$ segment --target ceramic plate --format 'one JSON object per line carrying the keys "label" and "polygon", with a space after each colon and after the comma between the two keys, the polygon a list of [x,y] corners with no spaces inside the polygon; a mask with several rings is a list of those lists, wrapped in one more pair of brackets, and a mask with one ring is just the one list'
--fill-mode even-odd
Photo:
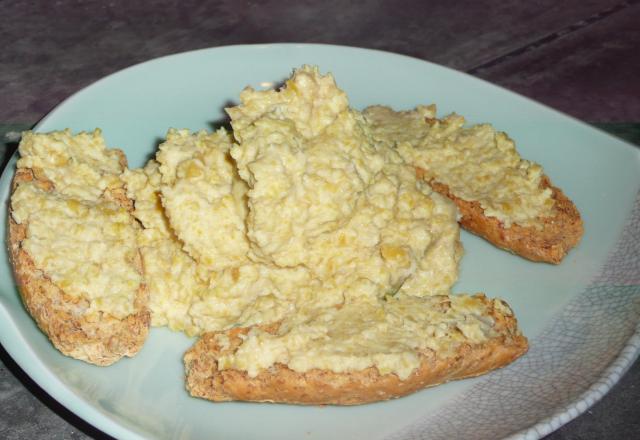
{"label": "ceramic plate", "polygon": [[[466,116],[471,123],[489,122],[510,134],[524,157],[541,163],[555,184],[572,198],[583,215],[586,231],[582,243],[558,266],[532,263],[499,250],[463,231],[462,238],[466,251],[456,292],[482,291],[509,301],[532,345],[529,353],[507,368],[479,378],[447,384],[392,401],[353,407],[308,407],[268,404],[234,403],[215,404],[189,397],[184,389],[181,355],[194,342],[183,335],[155,328],[139,355],[103,369],[64,357],[53,348],[21,306],[5,252],[0,258],[0,341],[19,365],[46,391],[80,417],[117,438],[243,439],[404,438],[539,438],[579,414],[610,388],[638,354],[640,303],[640,209],[636,198],[640,183],[640,154],[636,148],[546,107],[475,78],[413,58],[371,50],[321,45],[278,44],[214,48],[170,56],[137,65],[100,80],[66,100],[37,126],[38,132],[61,129],[90,130],[101,126],[109,146],[124,148],[132,167],[142,166],[169,128],[210,129],[224,117],[223,108],[237,102],[240,90],[247,85],[262,87],[283,81],[297,65],[315,64],[333,73],[356,109],[379,103],[406,110],[420,104],[437,103],[441,115],[454,111]],[[1,178],[1,195],[6,204],[15,158]]]}

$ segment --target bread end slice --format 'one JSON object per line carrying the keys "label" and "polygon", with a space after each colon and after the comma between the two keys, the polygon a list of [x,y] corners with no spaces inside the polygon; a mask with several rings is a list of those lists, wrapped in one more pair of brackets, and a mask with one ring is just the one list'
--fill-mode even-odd
{"label": "bread end slice", "polygon": [[[395,374],[380,374],[377,368],[373,367],[358,371],[339,373],[327,370],[313,369],[302,373],[294,371],[282,364],[277,364],[252,378],[244,371],[230,369],[218,370],[218,358],[225,354],[232,353],[242,344],[242,336],[248,332],[247,328],[238,328],[223,332],[205,334],[185,355],[184,360],[186,371],[186,388],[193,396],[219,402],[234,400],[304,404],[354,405],[386,400],[403,396],[424,388],[459,379],[481,375],[508,364],[526,352],[528,348],[527,339],[518,332],[515,317],[502,314],[491,306],[491,312],[498,336],[480,344],[463,343],[452,356],[440,356],[430,350],[420,351],[420,365],[407,379],[402,380]],[[229,343],[223,347],[217,342],[219,333],[225,335]]]}
{"label": "bread end slice", "polygon": [[[494,245],[533,261],[559,264],[568,252],[579,243],[583,234],[583,223],[579,212],[573,202],[558,188],[553,186],[547,176],[542,176],[541,187],[551,189],[556,211],[555,216],[541,219],[543,228],[539,230],[532,226],[522,226],[514,224],[507,228],[496,218],[486,216],[479,202],[463,200],[452,194],[447,186],[432,179],[429,183],[434,190],[452,200],[457,206],[461,214],[459,222],[463,228],[486,239]],[[424,171],[418,169],[418,174],[424,175]]]}
{"label": "bread end slice", "polygon": [[[101,366],[110,365],[124,356],[133,356],[140,350],[148,334],[150,319],[148,308],[148,294],[144,283],[139,286],[134,303],[134,313],[120,319],[104,314],[97,320],[87,318],[83,313],[89,305],[87,300],[70,296],[52,282],[45,273],[36,267],[31,256],[20,246],[28,231],[25,225],[17,224],[9,213],[8,243],[10,256],[17,285],[26,308],[42,331],[47,335],[55,347],[65,355]],[[18,170],[13,182],[14,190],[21,182],[34,181],[43,189],[50,190],[54,187],[49,181],[39,179],[33,170]],[[122,199],[122,205],[127,206],[121,194],[112,194],[109,198],[115,201]],[[141,263],[138,258],[138,270],[142,270]]]}

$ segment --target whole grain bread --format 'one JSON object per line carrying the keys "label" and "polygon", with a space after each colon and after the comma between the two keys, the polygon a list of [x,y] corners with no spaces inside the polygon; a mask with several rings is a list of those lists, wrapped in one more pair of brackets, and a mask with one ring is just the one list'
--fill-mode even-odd
{"label": "whole grain bread", "polygon": [[[241,400],[246,401],[312,404],[354,405],[400,397],[424,388],[454,380],[481,375],[508,364],[526,352],[528,348],[527,339],[518,331],[515,317],[501,312],[492,305],[491,300],[484,298],[488,306],[488,315],[493,319],[496,336],[482,343],[462,343],[453,355],[443,355],[427,349],[419,353],[420,365],[407,379],[401,380],[395,373],[381,374],[375,366],[364,370],[339,373],[327,370],[314,369],[304,372],[297,372],[280,363],[260,372],[256,377],[252,378],[244,371],[232,369],[218,370],[218,357],[235,352],[250,329],[246,328],[237,328],[222,332],[205,334],[184,356],[186,372],[186,388],[193,396],[215,401]],[[223,347],[218,342],[217,334],[224,334],[230,342]],[[273,333],[277,330],[278,324],[262,329]]]}
{"label": "whole grain bread", "polygon": [[[133,356],[140,350],[148,334],[150,319],[148,308],[148,294],[144,284],[140,284],[134,302],[134,312],[121,320],[103,313],[99,319],[89,318],[84,313],[90,304],[86,299],[70,296],[52,282],[48,275],[35,265],[33,260],[21,245],[26,236],[28,226],[14,222],[10,210],[8,219],[9,227],[8,245],[10,257],[14,270],[15,277],[24,305],[42,331],[47,335],[55,347],[65,355],[97,365],[104,366],[112,364],[124,356]],[[19,169],[14,178],[12,186],[14,191],[22,182],[34,182],[44,191],[55,191],[54,185],[37,170],[29,169]],[[131,202],[123,192],[113,191],[105,197],[129,209],[133,208]],[[142,263],[138,254],[133,264],[138,272],[142,274]],[[127,165],[123,153],[121,160]]]}
{"label": "whole grain bread", "polygon": [[[555,205],[555,215],[551,217],[541,218],[542,229],[538,229],[533,226],[524,226],[513,224],[507,228],[497,218],[484,215],[484,211],[479,202],[464,200],[452,194],[446,185],[432,179],[428,182],[434,190],[452,200],[457,206],[461,215],[459,222],[462,227],[471,232],[484,238],[496,246],[533,261],[544,262],[559,264],[568,252],[579,243],[583,234],[583,223],[579,212],[573,202],[558,188],[552,185],[548,177],[543,175],[540,185],[543,189],[550,188]],[[418,169],[418,176],[425,176],[424,170]]]}

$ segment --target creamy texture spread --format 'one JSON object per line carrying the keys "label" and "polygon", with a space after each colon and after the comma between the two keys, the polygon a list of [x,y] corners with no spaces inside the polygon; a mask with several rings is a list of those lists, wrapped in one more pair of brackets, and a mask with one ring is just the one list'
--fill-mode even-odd
{"label": "creamy texture spread", "polygon": [[[228,109],[234,131],[232,137],[224,129],[213,133],[170,130],[154,161],[150,161],[145,168],[124,173],[130,197],[136,200],[134,214],[144,226],[138,237],[151,296],[152,323],[195,334],[234,327],[280,322],[297,348],[307,356],[294,358],[292,368],[314,365],[340,372],[375,365],[383,371],[404,374],[416,367],[422,335],[401,325],[394,296],[406,303],[428,307],[431,302],[416,298],[447,295],[456,278],[461,250],[454,204],[432,191],[394,149],[375,143],[368,124],[361,114],[349,107],[347,98],[330,75],[321,76],[315,68],[303,67],[278,91],[243,90],[239,106]],[[337,339],[343,357],[318,353],[315,347],[318,341],[296,337],[319,318]],[[350,319],[357,319],[355,328],[378,340],[387,319],[397,327],[394,340],[373,346],[370,339],[356,351],[358,336],[347,327]],[[240,360],[254,352],[250,339],[238,354]],[[266,345],[252,355],[282,360],[271,355]],[[268,367],[264,358],[251,368]],[[229,363],[244,370],[242,361]],[[402,339],[395,349],[385,348]]]}
{"label": "creamy texture spread", "polygon": [[128,197],[134,200],[134,216],[143,224],[137,235],[137,242],[142,256],[145,278],[150,297],[149,306],[151,313],[151,325],[156,326],[168,325],[172,330],[183,331],[191,336],[199,332],[188,313],[190,307],[195,298],[200,297],[206,286],[197,276],[197,267],[193,259],[184,251],[170,228],[160,202],[159,190],[161,178],[156,161],[152,160],[143,169],[127,170],[123,175],[123,179],[126,183]]}
{"label": "creamy texture spread", "polygon": [[[146,279],[150,295],[150,307],[153,326],[168,325],[172,330],[183,331],[191,336],[207,331],[221,330],[238,325],[246,326],[279,320],[290,311],[295,297],[310,289],[313,283],[307,272],[301,269],[275,269],[245,260],[239,265],[219,271],[213,271],[193,258],[183,250],[183,245],[173,232],[160,201],[161,195],[162,178],[159,163],[151,159],[144,168],[126,171],[123,177],[127,185],[128,196],[135,200],[134,215],[144,226],[137,236],[144,265]],[[207,232],[212,234],[219,233],[222,238],[225,231],[213,229]],[[178,204],[175,208],[187,211],[192,209],[188,204],[182,207]],[[183,136],[203,137],[202,133],[192,135],[182,132]],[[218,148],[213,143],[210,148]]]}
{"label": "creamy texture spread", "polygon": [[374,145],[368,126],[360,113],[350,108],[345,94],[336,85],[332,75],[321,76],[315,68],[306,66],[296,71],[281,90],[258,91],[248,88],[241,93],[241,105],[228,109],[237,143],[231,150],[241,176],[249,186],[248,197],[247,236],[250,242],[250,259],[279,267],[305,267],[323,284],[322,296],[332,294],[380,297],[389,292],[401,289],[415,295],[446,293],[457,277],[457,264],[460,254],[454,207],[441,197],[432,195],[430,188],[416,181],[414,168],[404,164],[402,158],[391,149]]}
{"label": "creamy texture spread", "polygon": [[[251,378],[257,376],[260,371],[278,363],[287,365],[292,370],[303,373],[312,369],[325,369],[341,373],[376,367],[381,374],[394,373],[401,379],[407,379],[420,363],[420,353],[434,352],[443,357],[454,355],[462,343],[480,344],[495,336],[494,323],[490,315],[492,303],[483,301],[483,297],[466,295],[414,297],[399,295],[382,300],[369,302],[363,301],[345,304],[342,308],[326,308],[310,314],[301,314],[287,318],[274,334],[255,328],[250,331],[236,352],[222,356],[218,361],[218,368],[246,370]],[[502,309],[509,307],[500,302]]]}
{"label": "creamy texture spread", "polygon": [[85,317],[103,312],[121,319],[134,312],[134,301],[143,279],[138,271],[139,259],[135,238],[137,225],[127,210],[109,199],[112,192],[121,191],[123,184],[119,177],[123,169],[118,152],[106,149],[99,131],[74,135],[67,131],[45,134],[25,133],[19,148],[22,157],[18,162],[18,169],[31,168],[35,174],[53,184],[49,191],[35,182],[20,182],[11,197],[12,216],[15,222],[26,227],[26,236],[20,245],[30,256],[36,267],[67,295],[88,301]]}
{"label": "creamy texture spread", "polygon": [[398,153],[409,163],[424,169],[428,177],[448,186],[452,194],[464,200],[479,202],[486,215],[497,218],[507,227],[516,224],[527,226],[542,227],[540,219],[554,215],[554,204],[549,187],[541,190],[540,185],[543,172],[539,165],[521,158],[517,152],[513,141],[504,132],[498,132],[488,124],[483,124],[466,127],[464,118],[455,114],[437,120],[435,106],[420,106],[411,111],[396,112],[387,107],[374,106],[366,109],[363,114],[371,126],[376,141],[397,149]]}
{"label": "creamy texture spread", "polygon": [[83,200],[98,200],[107,189],[113,189],[122,187],[119,175],[127,163],[119,163],[123,157],[117,150],[111,150],[106,147],[101,131],[97,129],[91,133],[83,132],[74,135],[68,130],[53,132],[47,134],[28,132],[24,133],[19,146],[20,159],[17,164],[18,168],[30,168],[43,174],[45,178],[53,183],[57,193]]}
{"label": "creamy texture spread", "polygon": [[193,134],[186,130],[170,130],[157,155],[162,177],[162,202],[167,216],[176,235],[182,242],[186,251],[201,264],[212,270],[221,270],[239,265],[247,260],[246,255],[248,248],[244,220],[246,213],[244,198],[247,188],[243,181],[237,177],[237,172],[228,152],[231,147],[231,136],[222,129],[212,135],[203,131]]}
{"label": "creamy texture spread", "polygon": [[[295,370],[303,372],[315,367],[343,373],[375,366],[383,373],[394,373],[405,379],[420,363],[419,352],[431,347],[443,356],[450,355],[459,341],[480,342],[491,334],[491,326],[467,297],[446,297],[457,277],[457,264],[461,255],[455,209],[452,203],[432,191],[427,184],[416,179],[415,167],[406,164],[396,150],[374,140],[368,123],[359,112],[349,108],[347,99],[330,75],[321,76],[315,68],[306,66],[296,71],[281,90],[256,91],[249,88],[241,93],[241,105],[228,109],[237,143],[230,149],[240,176],[248,184],[246,230],[249,243],[248,258],[269,268],[303,268],[315,283],[295,304],[296,313],[284,315],[277,335],[271,335],[254,327],[236,352],[220,359],[218,367],[245,370],[252,376],[276,363],[282,363]],[[322,298],[331,298],[322,306]]]}
{"label": "creamy texture spread", "polygon": [[[366,115],[352,109],[331,75],[320,75],[316,67],[299,68],[280,90],[257,91],[247,87],[240,95],[241,105],[228,109],[234,134],[221,129],[214,133],[170,129],[155,158],[142,169],[124,170],[119,155],[105,148],[99,131],[72,136],[70,131],[24,136],[19,166],[32,168],[55,184],[51,193],[32,183],[20,184],[12,198],[13,217],[29,229],[23,245],[45,272],[67,293],[91,300],[91,308],[121,316],[131,312],[133,294],[143,280],[131,264],[139,250],[150,299],[153,326],[165,325],[192,335],[238,327],[254,326],[236,352],[220,358],[218,367],[245,370],[253,377],[278,362],[300,373],[316,368],[345,372],[375,367],[383,374],[394,373],[404,380],[419,366],[421,353],[434,352],[439,356],[453,356],[461,343],[480,343],[495,335],[487,304],[479,297],[448,295],[457,278],[461,249],[455,204],[436,193],[416,173],[414,164],[430,169],[417,152],[433,147],[421,141],[434,138],[449,149],[483,140],[479,148],[489,159],[493,141],[501,151],[510,151],[508,141],[488,128],[463,129],[454,116],[442,122],[423,123],[429,108],[407,113],[370,109]],[[124,183],[140,228],[126,210],[109,201],[108,194],[121,190]],[[277,333],[269,334],[255,326],[279,322]],[[447,175],[459,175],[456,166],[443,165]],[[494,168],[503,170],[503,156],[496,155]],[[501,313],[511,312],[503,303],[492,306]],[[230,342],[219,336],[222,346]]]}

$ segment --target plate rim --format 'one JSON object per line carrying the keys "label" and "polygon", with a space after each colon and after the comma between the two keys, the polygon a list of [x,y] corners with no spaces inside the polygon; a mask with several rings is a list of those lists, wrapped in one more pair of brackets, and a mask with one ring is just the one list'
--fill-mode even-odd
{"label": "plate rim", "polygon": [[[91,405],[81,396],[68,389],[56,375],[51,372],[23,336],[11,319],[0,319],[0,342],[7,352],[20,368],[39,386],[48,394],[66,408],[85,421],[108,434],[121,438],[145,439],[149,433],[141,433],[113,419],[107,414]],[[117,76],[150,63],[191,54],[238,49],[268,50],[277,47],[286,47],[299,48],[320,47],[337,50],[351,50],[369,52],[387,56],[400,57],[437,67],[455,75],[462,75],[525,100],[530,104],[535,105],[582,126],[586,126],[616,140],[618,144],[632,150],[640,157],[640,149],[627,141],[537,101],[473,75],[417,57],[378,49],[333,44],[283,42],[279,43],[239,44],[208,47],[168,54],[136,63],[102,77],[77,90],[57,104],[33,126],[32,130],[37,131],[62,107],[70,103],[79,95]],[[570,403],[555,411],[547,417],[504,438],[509,439],[538,439],[552,432],[580,415],[597,402],[613,387],[640,356],[640,320],[634,331],[616,357],[598,377],[600,378]],[[3,179],[15,167],[17,152],[16,150],[7,162],[1,174]],[[17,343],[5,343],[11,338],[15,341],[22,341],[28,350],[19,350]],[[11,318],[9,311],[0,302],[0,317],[3,313],[7,318]],[[620,244],[616,241],[604,261],[604,265],[610,260],[611,254]],[[11,270],[13,283],[17,292],[13,270]],[[632,219],[633,213],[625,220],[625,225]]]}
{"label": "plate rim", "polygon": [[602,399],[620,380],[640,356],[640,321],[634,332],[629,338],[617,357],[611,362],[594,383],[573,401],[532,425],[504,438],[503,440],[536,440],[550,434],[586,412],[590,408]]}

